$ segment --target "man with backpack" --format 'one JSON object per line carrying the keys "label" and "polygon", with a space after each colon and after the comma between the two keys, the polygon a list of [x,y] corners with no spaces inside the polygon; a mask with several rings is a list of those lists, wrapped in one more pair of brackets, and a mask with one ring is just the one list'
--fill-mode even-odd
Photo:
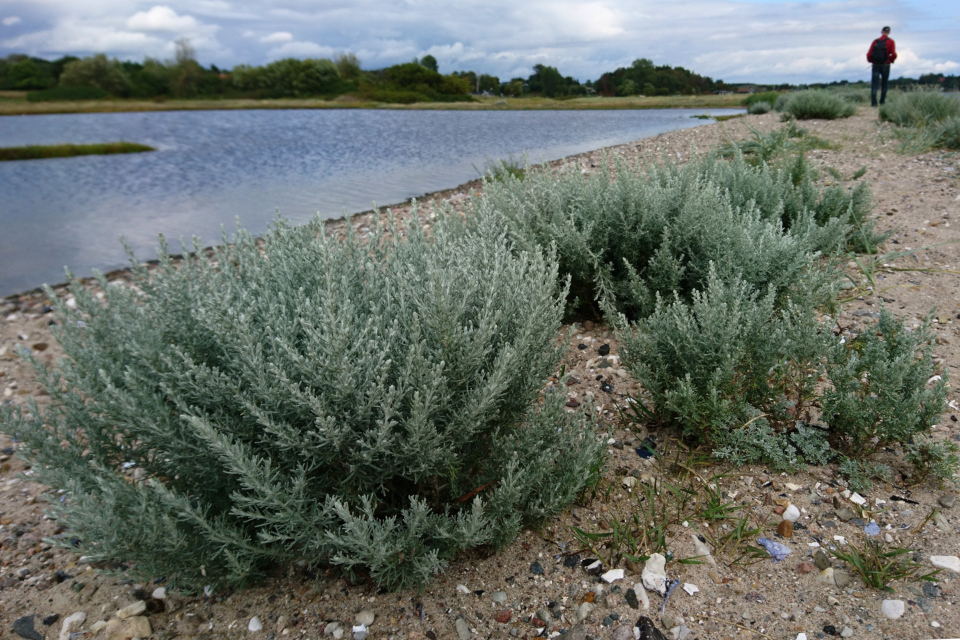
{"label": "man with backpack", "polygon": [[867,53],[867,59],[872,65],[871,96],[871,106],[878,107],[877,94],[879,88],[880,90],[879,105],[884,104],[887,92],[890,66],[897,58],[894,40],[888,37],[891,30],[889,26],[884,26],[880,37],[873,41]]}

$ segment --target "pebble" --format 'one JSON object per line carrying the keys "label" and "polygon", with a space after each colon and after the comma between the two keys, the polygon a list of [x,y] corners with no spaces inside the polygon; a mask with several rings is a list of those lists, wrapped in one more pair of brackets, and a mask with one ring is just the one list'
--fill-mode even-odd
{"label": "pebble", "polygon": [[59,636],[59,640],[69,640],[71,634],[79,629],[79,627],[86,621],[86,614],[83,612],[75,612],[63,620]]}
{"label": "pebble", "polygon": [[530,573],[537,575],[544,575],[544,570],[542,566],[539,562],[535,561],[530,566]]}
{"label": "pebble", "polygon": [[852,583],[852,578],[851,574],[843,570],[835,569],[833,575],[836,586],[843,588],[848,586]]}
{"label": "pebble", "polygon": [[334,636],[335,631],[339,629],[342,636],[342,626],[340,622],[336,621],[329,623],[325,625],[323,632],[324,636]]}
{"label": "pebble", "polygon": [[248,630],[252,632],[257,632],[262,631],[263,627],[262,623],[258,617],[254,615],[250,620],[248,624]]}
{"label": "pebble", "polygon": [[44,640],[44,636],[36,631],[34,627],[34,615],[20,617],[13,622],[13,631],[19,636],[28,640]]}
{"label": "pebble", "polygon": [[608,583],[612,583],[616,581],[624,578],[624,569],[612,569],[601,575],[601,577],[604,581]]}
{"label": "pebble", "polygon": [[502,591],[492,592],[491,597],[492,601],[498,604],[502,604],[506,602],[508,597],[506,593]]}
{"label": "pebble", "polygon": [[853,629],[848,626],[844,626],[840,632],[840,636],[844,638],[848,638],[853,637],[854,633]]}
{"label": "pebble", "polygon": [[717,563],[712,554],[712,549],[705,542],[701,541],[697,535],[691,532],[691,538],[695,547],[696,556],[701,556],[709,565],[717,566]]}
{"label": "pebble", "polygon": [[813,555],[813,560],[817,568],[822,571],[828,568],[832,567],[832,563],[828,556],[822,549],[818,549]]}
{"label": "pebble", "polygon": [[955,504],[957,498],[955,494],[943,494],[938,498],[938,502],[940,506],[947,509],[952,508]]}
{"label": "pebble", "polygon": [[665,566],[666,558],[661,554],[654,552],[646,562],[641,577],[643,586],[662,595],[666,593],[667,578],[665,572]]}
{"label": "pebble", "polygon": [[456,631],[458,636],[460,640],[468,640],[472,634],[470,629],[466,621],[462,618],[457,618],[455,624]]}
{"label": "pebble", "polygon": [[588,619],[592,613],[595,608],[595,605],[589,602],[583,602],[578,606],[576,614],[578,621],[582,622]]}
{"label": "pebble", "polygon": [[633,627],[629,626],[621,626],[615,629],[612,636],[614,640],[633,640],[634,637],[633,632]]}
{"label": "pebble", "polygon": [[882,614],[887,618],[893,620],[898,619],[903,616],[905,609],[905,603],[901,600],[891,600],[889,599],[882,602],[881,609]]}
{"label": "pebble", "polygon": [[934,567],[960,574],[960,557],[954,556],[930,556],[930,562]]}
{"label": "pebble", "polygon": [[470,589],[466,587],[467,586],[460,584],[462,585],[457,585],[456,590],[459,593],[463,595],[468,595],[471,593]]}
{"label": "pebble", "polygon": [[121,620],[124,620],[142,614],[146,609],[146,602],[142,600],[138,600],[138,601],[124,607],[116,612],[115,617]]}
{"label": "pebble", "polygon": [[166,599],[166,589],[163,587],[159,587],[152,592],[152,598],[159,600],[163,600]]}
{"label": "pebble", "polygon": [[355,618],[355,622],[360,625],[368,626],[372,625],[375,619],[375,615],[371,610],[364,609],[357,613]]}
{"label": "pebble", "polygon": [[785,538],[789,539],[793,537],[794,529],[792,521],[785,519],[778,524],[777,531],[779,535]]}
{"label": "pebble", "polygon": [[855,513],[850,509],[845,507],[836,511],[837,518],[843,522],[848,522],[854,518],[855,518]]}
{"label": "pebble", "polygon": [[801,514],[798,508],[794,505],[790,504],[786,508],[783,514],[783,518],[791,523],[796,521],[800,518]]}

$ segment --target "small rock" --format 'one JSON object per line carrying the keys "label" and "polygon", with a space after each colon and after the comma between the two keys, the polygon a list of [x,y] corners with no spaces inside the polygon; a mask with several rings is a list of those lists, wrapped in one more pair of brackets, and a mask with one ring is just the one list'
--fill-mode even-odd
{"label": "small rock", "polygon": [[645,611],[649,610],[651,605],[647,592],[642,583],[638,583],[634,585],[634,591]]}
{"label": "small rock", "polygon": [[820,582],[833,586],[836,586],[836,582],[834,576],[835,571],[832,567],[828,567],[820,572],[816,579]]}
{"label": "small rock", "polygon": [[943,494],[938,498],[938,502],[941,507],[948,509],[952,508],[955,504],[957,498],[955,494]]}
{"label": "small rock", "polygon": [[612,583],[616,581],[624,578],[624,569],[612,569],[601,575],[601,579],[608,583]]}
{"label": "small rock", "polygon": [[262,623],[258,617],[254,616],[249,620],[248,627],[248,631],[255,632],[262,631],[263,627]]}
{"label": "small rock", "polygon": [[607,356],[610,352],[610,345],[608,344],[602,344],[598,349],[598,355],[603,356]]}
{"label": "small rock", "polygon": [[628,488],[632,488],[636,484],[637,480],[634,476],[627,476],[622,479],[622,484]]}
{"label": "small rock", "polygon": [[936,585],[928,581],[924,581],[922,585],[922,593],[928,598],[933,598],[940,597],[941,595],[939,586]]}
{"label": "small rock", "polygon": [[882,614],[887,618],[893,620],[898,619],[903,616],[905,609],[905,603],[901,600],[883,600],[881,607]]}
{"label": "small rock", "polygon": [[[369,632],[365,625],[360,624],[362,625],[352,626],[352,634],[353,640],[366,640]],[[336,639],[337,633],[335,630],[334,635]]]}
{"label": "small rock", "polygon": [[122,608],[116,612],[115,617],[121,620],[124,620],[141,614],[146,611],[147,606],[145,601],[139,600],[127,606]]}
{"label": "small rock", "polygon": [[667,580],[665,572],[665,558],[662,554],[654,553],[650,557],[645,564],[641,577],[644,587],[651,590],[656,591],[662,595],[666,594],[666,588]]}
{"label": "small rock", "polygon": [[850,509],[845,507],[837,510],[836,514],[837,518],[843,522],[848,522],[854,518],[855,518],[855,513]]}
{"label": "small rock", "polygon": [[456,590],[459,593],[463,595],[469,595],[471,592],[469,588],[464,585],[460,584],[462,585],[457,585]]}
{"label": "small rock", "polygon": [[716,566],[717,564],[715,559],[712,554],[712,549],[694,533],[691,533],[691,538],[695,547],[696,555],[701,557],[709,564]]}
{"label": "small rock", "polygon": [[491,598],[493,602],[498,604],[502,604],[506,602],[508,597],[506,593],[502,591],[498,591],[491,594]]}
{"label": "small rock", "polygon": [[956,573],[960,573],[960,557],[954,556],[931,556],[930,559],[931,564],[936,568],[947,570]]}
{"label": "small rock", "polygon": [[686,640],[692,633],[691,629],[688,628],[685,624],[681,623],[676,627],[670,630],[673,635],[675,640]]}
{"label": "small rock", "polygon": [[587,633],[586,629],[583,625],[579,624],[573,627],[563,636],[564,640],[583,640],[587,640]]}
{"label": "small rock", "polygon": [[83,612],[75,612],[63,620],[59,636],[59,640],[69,640],[71,634],[79,630],[80,626],[86,621],[86,614]]}
{"label": "small rock", "polygon": [[495,618],[497,622],[504,624],[510,622],[512,614],[510,610],[503,610],[497,614]]}
{"label": "small rock", "polygon": [[341,622],[334,621],[325,625],[322,633],[326,636],[333,636],[335,629],[341,629],[342,627]]}
{"label": "small rock", "polygon": [[822,549],[818,549],[813,555],[813,560],[817,568],[822,571],[828,568],[832,567],[832,563],[828,556]]}
{"label": "small rock", "polygon": [[625,595],[625,599],[628,605],[633,609],[639,609],[639,601],[636,593],[634,589],[628,589]]}
{"label": "small rock", "polygon": [[457,618],[455,624],[456,631],[460,640],[469,640],[472,634],[470,629],[466,621],[462,618]]}
{"label": "small rock", "polygon": [[699,587],[693,584],[689,583],[684,583],[682,588],[691,596],[700,591]]}
{"label": "small rock", "polygon": [[633,627],[624,625],[622,625],[615,629],[612,636],[614,640],[633,640],[634,637],[633,632]]}
{"label": "small rock", "polygon": [[806,561],[808,562],[803,562],[798,565],[797,568],[798,573],[802,574],[806,574],[810,573],[816,569],[816,565],[812,562]]}
{"label": "small rock", "polygon": [[794,530],[793,521],[787,519],[783,519],[778,525],[777,529],[777,533],[783,537],[788,539],[792,538]]}
{"label": "small rock", "polygon": [[852,578],[851,574],[846,571],[839,569],[835,569],[833,577],[835,583],[837,587],[843,588],[848,586],[852,583]]}
{"label": "small rock", "polygon": [[13,622],[13,631],[19,636],[28,640],[44,640],[44,636],[36,631],[34,625],[34,615],[20,617]]}
{"label": "small rock", "polygon": [[363,625],[368,627],[373,624],[375,619],[375,615],[371,610],[364,609],[357,613],[355,617],[355,622],[359,625]]}
{"label": "small rock", "polygon": [[544,575],[544,570],[539,562],[535,561],[530,566],[530,573],[537,575]]}
{"label": "small rock", "polygon": [[595,608],[594,604],[587,602],[583,602],[578,606],[576,614],[578,622],[583,622],[589,618]]}
{"label": "small rock", "polygon": [[108,640],[124,640],[128,638],[148,638],[152,633],[152,628],[148,618],[143,616],[134,616],[122,621],[115,619],[108,621],[105,631]]}
{"label": "small rock", "polygon": [[942,531],[950,531],[951,527],[949,523],[945,517],[942,513],[936,513],[934,517],[934,523],[936,527]]}
{"label": "small rock", "polygon": [[829,605],[834,607],[839,606],[840,602],[837,598],[833,596],[828,596],[827,601]]}
{"label": "small rock", "polygon": [[165,600],[167,596],[165,587],[159,587],[153,591],[151,595],[153,599],[161,600]]}
{"label": "small rock", "polygon": [[783,514],[783,518],[791,523],[796,521],[800,518],[801,514],[798,508],[794,505],[790,504],[786,508]]}
{"label": "small rock", "polygon": [[848,626],[844,626],[840,632],[840,636],[844,638],[848,638],[853,637],[854,633],[853,629]]}

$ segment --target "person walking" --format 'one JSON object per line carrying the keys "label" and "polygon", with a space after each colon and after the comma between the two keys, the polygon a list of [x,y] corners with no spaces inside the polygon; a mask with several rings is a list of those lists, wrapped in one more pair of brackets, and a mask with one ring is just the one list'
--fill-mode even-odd
{"label": "person walking", "polygon": [[880,37],[872,42],[867,54],[867,59],[872,65],[871,94],[871,106],[878,107],[877,93],[879,88],[880,92],[879,104],[883,105],[887,94],[890,66],[897,58],[894,40],[889,37],[891,30],[889,26],[884,26]]}

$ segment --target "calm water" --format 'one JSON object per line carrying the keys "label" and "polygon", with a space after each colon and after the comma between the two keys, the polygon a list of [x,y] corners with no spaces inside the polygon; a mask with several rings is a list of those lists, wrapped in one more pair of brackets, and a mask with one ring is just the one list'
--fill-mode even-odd
{"label": "calm water", "polygon": [[[64,280],[64,265],[81,276],[127,264],[119,238],[124,237],[141,259],[152,258],[159,233],[171,239],[171,250],[180,250],[176,239],[197,236],[207,245],[218,242],[222,224],[232,230],[235,220],[254,233],[262,233],[278,213],[300,223],[318,212],[327,218],[368,209],[375,203],[387,205],[478,178],[478,170],[494,159],[527,154],[531,162],[553,159],[704,123],[690,117],[702,110],[475,112],[449,111],[267,110],[25,116],[0,118],[0,146],[129,140],[158,148],[150,153],[0,163],[0,296]],[[710,110],[715,116],[738,110]]]}

